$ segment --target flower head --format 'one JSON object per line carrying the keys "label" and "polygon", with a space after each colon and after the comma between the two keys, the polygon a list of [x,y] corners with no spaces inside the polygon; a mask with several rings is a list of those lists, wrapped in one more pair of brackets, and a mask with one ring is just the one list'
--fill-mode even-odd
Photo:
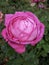
{"label": "flower head", "polygon": [[42,38],[44,33],[44,28],[45,28],[44,24],[39,21],[39,20],[33,13],[29,12],[17,12],[14,14],[6,14],[5,17],[5,26],[7,26],[3,29],[2,34],[2,35],[7,42],[8,40],[8,43],[16,52],[21,53],[25,52],[25,48],[27,44],[31,44],[33,46],[37,44]]}

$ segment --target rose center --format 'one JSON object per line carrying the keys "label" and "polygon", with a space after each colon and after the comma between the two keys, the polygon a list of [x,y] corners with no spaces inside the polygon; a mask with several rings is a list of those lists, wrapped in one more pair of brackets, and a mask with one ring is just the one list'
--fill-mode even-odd
{"label": "rose center", "polygon": [[29,18],[25,19],[27,20],[21,20],[19,23],[19,29],[24,32],[26,33],[30,33],[36,26],[35,22],[31,19]]}
{"label": "rose center", "polygon": [[22,19],[23,20],[18,20],[13,23],[13,25],[11,25],[11,31],[14,36],[20,38],[21,40],[25,39],[26,40],[27,39],[29,35],[31,35],[36,27],[36,25],[34,21],[30,18],[28,18],[24,20]]}

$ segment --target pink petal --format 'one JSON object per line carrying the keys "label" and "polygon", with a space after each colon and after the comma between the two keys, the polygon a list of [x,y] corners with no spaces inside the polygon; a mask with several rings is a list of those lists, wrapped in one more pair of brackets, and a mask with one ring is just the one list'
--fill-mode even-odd
{"label": "pink petal", "polygon": [[20,12],[15,12],[15,13],[11,19],[9,20],[11,20],[19,16],[23,16],[27,17],[28,15],[24,12],[22,12],[18,11]]}
{"label": "pink petal", "polygon": [[25,45],[13,43],[12,42],[8,42],[8,43],[16,52],[21,54],[25,52]]}
{"label": "pink petal", "polygon": [[33,20],[34,20],[34,22],[39,24],[40,22],[37,16],[34,14],[28,11],[26,13],[28,16],[29,17]]}
{"label": "pink petal", "polygon": [[30,42],[21,42],[21,44],[26,45],[26,44],[30,44]]}
{"label": "pink petal", "polygon": [[33,46],[39,42],[42,38],[44,34],[45,27],[41,22],[41,26],[40,33],[35,40],[32,41],[31,45],[33,45]]}
{"label": "pink petal", "polygon": [[5,40],[8,41],[6,33],[6,28],[4,28],[1,33]]}
{"label": "pink petal", "polygon": [[14,14],[6,14],[5,17],[5,26],[7,26],[9,24],[10,20],[13,15]]}
{"label": "pink petal", "polygon": [[32,33],[28,39],[28,40],[32,40],[36,38],[37,36],[37,27]]}
{"label": "pink petal", "polygon": [[21,12],[20,10],[19,12],[15,12],[15,15],[13,16],[27,16],[27,14],[23,11]]}

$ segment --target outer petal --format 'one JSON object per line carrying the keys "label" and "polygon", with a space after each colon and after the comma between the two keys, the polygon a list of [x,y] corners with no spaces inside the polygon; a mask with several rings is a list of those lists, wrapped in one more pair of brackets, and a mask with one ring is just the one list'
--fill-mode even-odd
{"label": "outer petal", "polygon": [[40,33],[35,40],[32,41],[31,44],[32,45],[34,46],[36,44],[41,40],[44,34],[45,27],[41,22],[41,24],[40,27],[41,25]]}
{"label": "outer petal", "polygon": [[4,28],[1,33],[5,40],[8,41],[6,33],[6,28]]}
{"label": "outer petal", "polygon": [[7,26],[10,21],[10,20],[13,15],[14,14],[6,14],[5,17],[5,26]]}
{"label": "outer petal", "polygon": [[24,52],[25,52],[25,45],[13,43],[14,42],[8,42],[9,45],[17,52],[21,54]]}
{"label": "outer petal", "polygon": [[20,12],[15,12],[15,15],[13,16],[27,16],[26,12],[22,11],[23,12],[18,11]]}
{"label": "outer petal", "polygon": [[12,16],[13,17],[9,19],[12,20],[17,17],[22,16],[23,18],[23,16],[27,17],[28,15],[27,16],[26,12],[22,11],[24,12],[19,12],[21,11],[17,12],[14,12],[16,13]]}
{"label": "outer petal", "polygon": [[37,16],[33,13],[28,11],[28,12],[25,13],[29,16],[27,17],[29,17],[35,21],[35,23],[38,23],[39,25],[40,22]]}
{"label": "outer petal", "polygon": [[36,25],[38,32],[37,37],[39,35],[40,31],[40,21],[35,14],[34,14],[30,12],[25,12],[28,14],[28,18],[29,17],[34,20],[34,21],[36,24]]}

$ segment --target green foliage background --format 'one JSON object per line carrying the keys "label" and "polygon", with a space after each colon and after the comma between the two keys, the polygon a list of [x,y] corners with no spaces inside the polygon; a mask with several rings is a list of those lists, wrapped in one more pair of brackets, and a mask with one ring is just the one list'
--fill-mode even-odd
{"label": "green foliage background", "polygon": [[[35,7],[30,6],[30,4],[29,0],[0,0],[0,9],[4,14],[9,13],[15,13],[17,11],[30,11],[36,14],[36,16],[39,16],[37,17],[41,20],[40,21],[44,23],[45,27],[45,31],[43,39],[35,46],[34,47],[29,45],[27,47],[27,51],[25,53],[21,54],[16,53],[7,43],[2,37],[0,34],[0,65],[49,65],[49,8],[47,9],[42,9],[37,7],[37,5],[33,6]],[[4,27],[4,20],[0,25],[0,33]],[[43,4],[47,5],[47,1]]]}

